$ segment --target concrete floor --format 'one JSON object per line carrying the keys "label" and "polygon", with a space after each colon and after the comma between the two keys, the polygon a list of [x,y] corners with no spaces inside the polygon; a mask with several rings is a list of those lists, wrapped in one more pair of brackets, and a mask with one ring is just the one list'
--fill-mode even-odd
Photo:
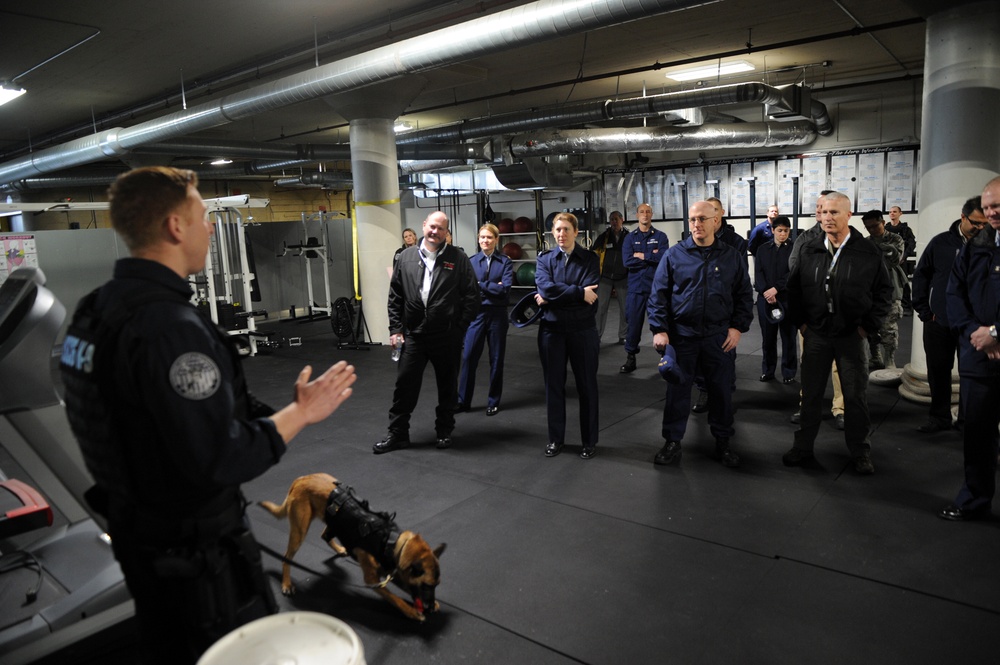
{"label": "concrete floor", "polygon": [[[781,454],[791,446],[799,384],[760,383],[760,337],[757,322],[738,346],[735,448],[744,459],[741,469],[726,469],[709,457],[714,445],[703,415],[692,415],[680,467],[655,467],[665,387],[655,370],[655,355],[647,338],[634,375],[618,374],[625,353],[615,340],[613,304],[599,371],[601,435],[596,459],[579,460],[577,406],[571,386],[567,446],[561,457],[544,458],[546,411],[533,327],[510,330],[506,364],[506,385],[499,415],[485,417],[486,360],[481,364],[472,412],[459,415],[452,449],[441,451],[433,447],[434,378],[429,370],[411,428],[412,448],[375,457],[370,446],[385,433],[395,374],[388,347],[340,351],[327,322],[275,325],[275,338],[302,336],[302,346],[282,348],[246,361],[252,390],[267,402],[284,403],[297,372],[305,362],[321,368],[342,357],[356,365],[359,378],[354,396],[331,419],[294,439],[282,463],[244,488],[249,500],[281,500],[295,476],[322,471],[339,477],[378,510],[395,511],[400,528],[418,530],[432,545],[447,542],[438,596],[443,611],[422,625],[405,619],[363,587],[358,566],[349,560],[334,560],[315,524],[296,560],[315,572],[293,571],[299,594],[280,600],[285,609],[325,612],[344,620],[360,634],[369,665],[424,662],[543,663],[884,663],[995,662],[1000,610],[997,521],[955,525],[934,516],[958,491],[962,465],[960,433],[920,434],[914,429],[925,420],[925,407],[902,400],[894,388],[870,386],[875,476],[861,477],[854,473],[840,432],[826,419],[817,443],[817,466],[807,469],[782,467]],[[283,552],[287,526],[253,506],[249,511],[259,541]],[[908,360],[911,319],[905,318],[898,364]],[[265,565],[278,589],[281,563],[266,557]]]}

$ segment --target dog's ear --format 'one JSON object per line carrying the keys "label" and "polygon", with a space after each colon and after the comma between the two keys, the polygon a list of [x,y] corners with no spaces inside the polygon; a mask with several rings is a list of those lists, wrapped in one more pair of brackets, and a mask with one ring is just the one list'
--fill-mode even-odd
{"label": "dog's ear", "polygon": [[440,559],[441,555],[442,555],[446,548],[446,544],[443,543],[433,550],[433,554],[434,554],[436,558]]}

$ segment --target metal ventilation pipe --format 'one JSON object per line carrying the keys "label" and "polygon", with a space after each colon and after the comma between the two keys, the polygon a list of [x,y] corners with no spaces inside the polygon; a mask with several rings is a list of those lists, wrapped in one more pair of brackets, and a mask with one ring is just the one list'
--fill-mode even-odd
{"label": "metal ventilation pipe", "polygon": [[596,153],[654,152],[730,148],[758,148],[809,144],[816,139],[816,129],[810,121],[788,122],[714,124],[688,128],[669,127],[657,128],[570,130],[557,130],[535,134],[524,134],[513,137],[510,142],[511,153],[516,157],[537,157],[541,156]]}
{"label": "metal ventilation pipe", "polygon": [[[306,162],[317,162],[341,160],[350,160],[350,144],[301,144],[259,143],[240,141],[181,139],[146,145],[134,151],[149,154],[174,155],[211,155],[255,159],[294,159]],[[468,159],[486,162],[489,158],[488,144],[475,143],[447,145],[439,143],[423,143],[397,148],[400,159],[434,160],[443,159]]]}
{"label": "metal ventilation pipe", "polygon": [[303,101],[350,90],[524,45],[705,4],[717,0],[539,0],[529,4],[432,32],[279,79],[128,128],[117,128],[43,150],[20,159],[0,164],[0,182],[7,182],[118,156],[140,146],[190,134]]}
{"label": "metal ventilation pipe", "polygon": [[[616,100],[606,100],[505,114],[443,127],[411,132],[397,138],[397,145],[420,142],[457,142],[507,133],[522,132],[528,130],[622,119],[647,117],[688,108],[754,103],[776,105],[784,100],[780,89],[763,83],[750,82],[715,87]],[[829,135],[833,130],[826,108],[821,102],[813,100],[810,109],[818,134]]]}

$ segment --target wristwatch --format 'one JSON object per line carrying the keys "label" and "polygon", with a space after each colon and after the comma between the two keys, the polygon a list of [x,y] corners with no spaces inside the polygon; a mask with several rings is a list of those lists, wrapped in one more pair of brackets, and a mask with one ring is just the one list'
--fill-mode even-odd
{"label": "wristwatch", "polygon": [[989,328],[989,333],[990,335],[995,341],[998,340],[998,331],[996,325],[991,325]]}

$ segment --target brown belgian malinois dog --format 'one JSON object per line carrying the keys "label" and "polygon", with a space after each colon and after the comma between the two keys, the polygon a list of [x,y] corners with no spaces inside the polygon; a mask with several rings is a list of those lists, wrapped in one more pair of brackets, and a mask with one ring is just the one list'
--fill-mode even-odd
{"label": "brown belgian malinois dog", "polygon": [[[370,511],[367,502],[358,501],[349,487],[342,486],[336,478],[324,473],[318,473],[297,478],[291,485],[284,501],[280,506],[268,501],[259,504],[277,518],[288,517],[290,525],[289,537],[282,570],[282,593],[289,596],[295,592],[290,575],[290,562],[300,547],[314,519],[323,519],[327,527],[322,537],[338,555],[349,555],[359,563],[365,583],[409,618],[422,621],[426,613],[438,611],[439,605],[434,596],[440,577],[439,558],[445,549],[444,543],[433,550],[419,534],[411,531],[399,532],[392,515]],[[387,589],[390,580],[409,593],[413,600],[412,604]]]}

